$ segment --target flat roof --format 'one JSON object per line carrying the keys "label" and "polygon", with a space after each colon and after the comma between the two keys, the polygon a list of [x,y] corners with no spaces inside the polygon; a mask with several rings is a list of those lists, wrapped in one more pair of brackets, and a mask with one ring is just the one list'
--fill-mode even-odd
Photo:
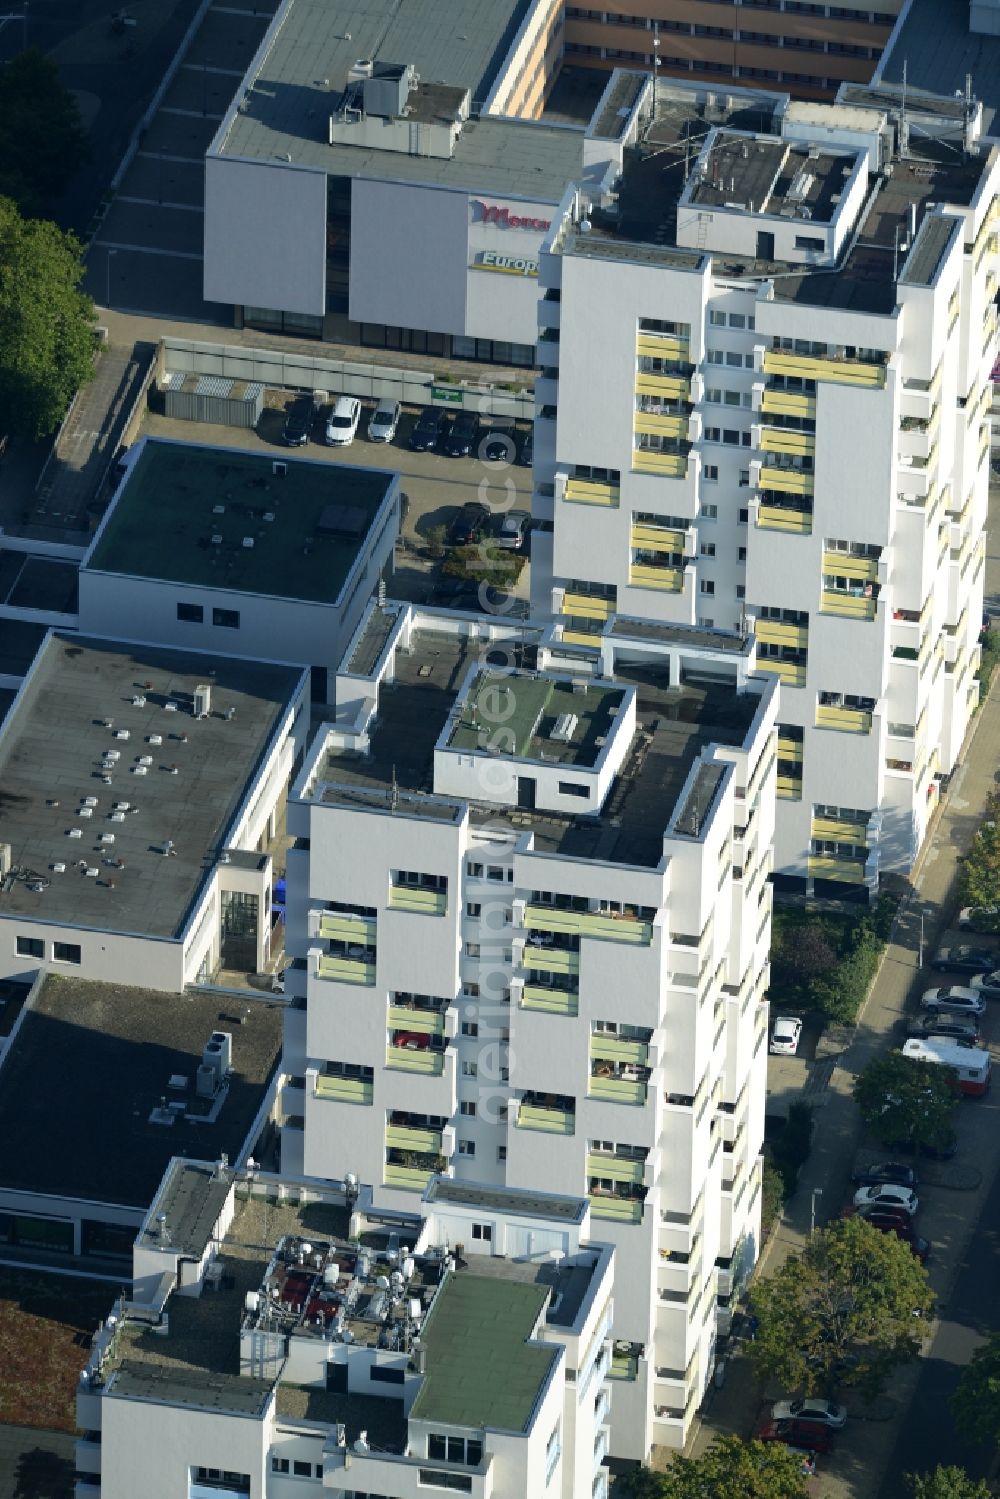
{"label": "flat roof", "polygon": [[427,1372],[410,1413],[411,1419],[522,1432],[527,1430],[544,1384],[561,1353],[557,1348],[530,1343],[549,1297],[549,1288],[479,1275],[471,1268],[451,1274],[440,1290],[419,1335],[427,1355]]}
{"label": "flat roof", "polygon": [[[238,999],[190,991],[182,996],[47,974],[0,1068],[0,1137],[30,1143],[30,1149],[4,1151],[0,1157],[0,1183],[7,1188],[148,1208],[172,1156],[213,1157],[224,1151],[235,1159],[254,1121],[280,1053],[283,1005],[263,998]],[[204,1045],[216,1029],[232,1034],[232,1072],[221,1109],[195,1096],[195,1077]],[[179,1244],[196,1234],[194,1183],[173,1172],[168,1220]],[[150,1117],[165,1104],[185,1105],[171,1111],[173,1124],[153,1123]],[[186,1087],[171,1087],[171,1080],[184,1077]]]}
{"label": "flat roof", "polygon": [[961,234],[963,230],[962,222],[954,215],[926,217],[922,223],[899,278],[900,284],[931,285],[955,234]]}
{"label": "flat roof", "polygon": [[[0,885],[0,918],[27,917],[73,927],[177,938],[281,717],[301,684],[302,672],[296,668],[54,632],[44,647],[0,733],[0,785],[3,789],[3,832],[19,874]],[[192,698],[199,683],[213,689],[209,717],[195,719]],[[104,772],[104,756],[118,755]]]}
{"label": "flat roof", "polygon": [[333,604],[337,601],[396,478],[395,473],[280,455],[276,457],[146,437],[84,564],[87,569],[174,582],[182,585]]}
{"label": "flat roof", "polygon": [[[599,815],[572,816],[540,811],[520,811],[485,802],[472,805],[472,821],[508,823],[515,833],[532,833],[536,850],[655,868],[663,857],[663,838],[691,770],[708,744],[742,746],[759,704],[759,686],[741,692],[732,684],[699,677],[686,662],[684,682],[671,685],[666,662],[619,669],[614,678],[614,690],[636,688],[636,736]],[[416,625],[407,652],[396,652],[393,679],[379,688],[377,716],[365,757],[329,747],[319,760],[317,774],[306,794],[332,803],[357,804],[388,813],[456,820],[464,799],[434,796],[434,750],[452,715],[459,690],[483,651],[480,642]],[[525,647],[524,666],[534,665],[534,649]]]}
{"label": "flat roof", "polygon": [[587,1209],[586,1199],[457,1181],[453,1179],[435,1176],[428,1188],[424,1199],[429,1203],[475,1207],[506,1214],[575,1222],[581,1222]]}
{"label": "flat roof", "polygon": [[179,1372],[169,1368],[125,1360],[108,1382],[107,1394],[121,1398],[188,1406],[247,1416],[261,1416],[273,1386],[269,1382],[250,1378],[234,1378],[201,1373],[195,1370]]}
{"label": "flat roof", "polygon": [[[486,669],[477,672],[458,701],[459,711],[452,725],[446,747],[458,751],[471,751],[590,768],[597,762],[604,739],[612,732],[616,715],[625,699],[625,690],[605,684],[590,684],[583,679],[577,684],[551,676]],[[552,736],[561,718],[569,738],[557,739]],[[497,733],[498,722],[503,724],[503,736]]]}
{"label": "flat roof", "polygon": [[219,133],[210,150],[219,155],[277,161],[289,156],[295,165],[321,169],[332,175],[433,183],[557,203],[568,184],[582,169],[582,129],[492,117],[466,121],[450,160],[328,142],[326,121],[341,105],[349,69],[362,57],[390,64],[413,65],[423,85],[469,89],[474,107],[484,102],[533,0],[449,0],[447,7],[434,0],[356,0],[333,6],[326,0],[292,0],[256,74],[245,78],[239,94],[247,97]]}
{"label": "flat roof", "polygon": [[[956,90],[964,96],[966,76],[972,74],[974,95],[983,105],[983,133],[991,133],[1000,101],[1000,37],[971,32],[969,24],[969,0],[912,0],[891,47],[883,56],[880,77],[887,83],[901,85],[905,65],[908,97],[914,89],[947,97],[953,106]],[[913,97],[913,108],[919,111],[925,102],[919,96]]]}
{"label": "flat roof", "polygon": [[847,148],[839,152],[820,152],[780,138],[756,138],[743,131],[720,130],[699,161],[706,175],[693,180],[689,195],[691,202],[719,207],[736,206],[756,215],[774,216],[808,207],[810,220],[825,223],[831,221],[846,176],[854,169],[858,153]]}

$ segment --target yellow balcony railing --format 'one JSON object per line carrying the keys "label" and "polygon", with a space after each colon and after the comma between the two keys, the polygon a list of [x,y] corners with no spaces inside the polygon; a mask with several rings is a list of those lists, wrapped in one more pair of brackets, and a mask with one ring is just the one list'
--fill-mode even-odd
{"label": "yellow balcony railing", "polygon": [[426,1168],[412,1167],[386,1162],[383,1171],[383,1185],[405,1190],[424,1191],[434,1173]]}
{"label": "yellow balcony railing", "polygon": [[636,411],[634,419],[634,432],[638,434],[657,435],[686,438],[688,430],[689,420],[687,414],[673,413],[658,413],[643,411]]}
{"label": "yellow balcony railing", "polygon": [[320,1099],[344,1103],[371,1105],[373,1101],[374,1082],[355,1078],[331,1075],[318,1075],[315,1084],[315,1096]]}
{"label": "yellow balcony railing", "polygon": [[634,523],[631,529],[631,548],[675,554],[683,552],[686,542],[686,531],[659,526],[649,523]]}
{"label": "yellow balcony railing", "polygon": [[424,915],[443,916],[447,909],[447,891],[407,885],[394,885],[390,886],[389,905],[391,909],[413,912]]}
{"label": "yellow balcony railing", "polygon": [[784,685],[790,687],[805,687],[807,669],[805,664],[760,657],[757,664],[758,671],[764,671],[776,674]]}
{"label": "yellow balcony railing", "polygon": [[621,1380],[632,1382],[636,1381],[638,1376],[638,1357],[633,1354],[622,1354],[615,1352],[612,1356],[608,1377],[612,1379]]}
{"label": "yellow balcony railing", "polygon": [[590,1153],[587,1158],[586,1168],[588,1177],[635,1184],[642,1184],[645,1174],[645,1163],[641,1160]]}
{"label": "yellow balcony railing", "polygon": [[822,569],[825,574],[837,575],[862,581],[876,582],[878,578],[878,560],[874,558],[856,557],[835,551],[823,550]]}
{"label": "yellow balcony railing", "polygon": [[561,631],[560,638],[564,643],[588,648],[596,651],[600,649],[601,641],[601,635],[592,632],[572,629],[564,626]]}
{"label": "yellow balcony railing", "polygon": [[799,469],[769,464],[763,464],[760,471],[759,486],[763,489],[792,494],[810,496],[814,490],[814,475]]}
{"label": "yellow balcony railing", "polygon": [[590,1053],[591,1059],[602,1059],[618,1062],[646,1066],[648,1061],[649,1049],[648,1044],[638,1040],[622,1038],[615,1035],[596,1032],[591,1035]]}
{"label": "yellow balcony railing", "polygon": [[387,1125],[385,1135],[385,1147],[388,1148],[441,1154],[442,1149],[442,1132],[438,1130],[407,1126]]}
{"label": "yellow balcony railing", "polygon": [[319,978],[372,987],[375,983],[375,964],[363,960],[337,956],[320,955],[318,966]]}
{"label": "yellow balcony railing", "polygon": [[575,1134],[575,1113],[555,1107],[522,1104],[519,1108],[516,1123],[519,1128],[569,1136]]}
{"label": "yellow balcony railing", "polygon": [[444,1068],[444,1054],[440,1051],[428,1049],[415,1049],[389,1045],[386,1052],[386,1068],[391,1069],[433,1075],[442,1075]]}
{"label": "yellow balcony railing", "polygon": [[790,761],[801,763],[803,759],[803,741],[789,738],[779,735],[777,740],[776,751],[779,758]]}
{"label": "yellow balcony railing", "polygon": [[756,524],[758,528],[783,531],[800,534],[812,534],[812,513],[783,507],[760,504],[758,508]]}
{"label": "yellow balcony railing", "polygon": [[816,413],[816,397],[801,393],[778,390],[764,390],[762,408],[763,413],[768,414],[810,418],[814,418]]}
{"label": "yellow balcony railing", "polygon": [[526,928],[533,931],[558,932],[583,935],[632,944],[648,945],[652,937],[651,923],[637,920],[625,914],[609,914],[600,912],[557,909],[546,905],[527,905],[523,921]]}
{"label": "yellow balcony railing", "polygon": [[658,474],[665,477],[686,477],[688,469],[688,454],[666,453],[648,449],[634,448],[632,458],[632,467],[634,471]]}
{"label": "yellow balcony railing", "polygon": [[779,799],[801,800],[802,796],[803,783],[801,777],[793,777],[779,774],[777,777],[776,794]]}
{"label": "yellow balcony railing", "polygon": [[673,592],[683,592],[684,572],[681,568],[633,564],[629,572],[629,584],[634,587]]}
{"label": "yellow balcony railing", "polygon": [[690,399],[690,378],[685,375],[637,373],[635,383],[635,393],[641,395],[649,395],[686,400]]}
{"label": "yellow balcony railing", "polygon": [[544,946],[529,942],[524,947],[523,963],[525,967],[541,971],[565,974],[577,974],[579,970],[579,953],[570,949]]}
{"label": "yellow balcony railing", "polygon": [[763,362],[764,373],[769,376],[779,376],[879,388],[885,385],[885,365],[857,361],[840,360],[823,356],[805,356],[782,351],[765,351]]}
{"label": "yellow balcony railing", "polygon": [[444,1035],[445,1027],[445,1018],[442,1012],[433,1010],[409,1008],[397,1005],[390,1005],[388,1013],[388,1024],[391,1029],[408,1031],[421,1034],[440,1036]]}
{"label": "yellow balcony railing", "polygon": [[841,818],[813,816],[811,823],[811,838],[816,839],[863,845],[867,845],[867,824]]}
{"label": "yellow balcony railing", "polygon": [[840,590],[823,589],[821,598],[820,613],[842,617],[870,621],[876,618],[877,600],[873,597],[869,597]]}
{"label": "yellow balcony railing", "polygon": [[592,1076],[589,1081],[587,1098],[600,1101],[636,1106],[645,1104],[647,1096],[647,1083],[624,1078]]}
{"label": "yellow balcony railing", "polygon": [[320,914],[318,936],[323,939],[343,941],[365,945],[374,945],[376,938],[376,919],[372,917],[337,912]]}
{"label": "yellow balcony railing", "polygon": [[760,447],[762,451],[798,455],[812,455],[815,451],[815,438],[812,434],[780,428],[766,427],[762,430]]}
{"label": "yellow balcony railing", "polygon": [[808,626],[787,621],[765,618],[755,622],[755,632],[758,642],[800,648],[805,648],[808,644]]}
{"label": "yellow balcony railing", "polygon": [[573,1017],[578,1016],[579,1006],[579,997],[577,993],[563,990],[551,989],[541,985],[525,985],[522,993],[521,1008],[551,1014]]}
{"label": "yellow balcony railing", "polygon": [[818,727],[860,734],[869,734],[872,726],[872,714],[868,711],[829,705],[818,705],[816,712],[816,726]]}
{"label": "yellow balcony railing", "polygon": [[831,856],[810,856],[807,865],[809,877],[855,884],[865,883],[865,864],[860,860],[841,859]]}
{"label": "yellow balcony railing", "polygon": [[659,334],[639,333],[637,340],[637,354],[657,358],[687,362],[689,351],[689,338],[678,334]]}
{"label": "yellow balcony railing", "polygon": [[639,1199],[631,1199],[597,1193],[592,1193],[589,1198],[592,1218],[608,1220],[624,1223],[637,1224],[642,1222],[644,1202]]}
{"label": "yellow balcony railing", "polygon": [[600,505],[614,508],[619,505],[620,489],[618,485],[600,481],[571,478],[566,483],[564,498],[567,502]]}
{"label": "yellow balcony railing", "polygon": [[562,613],[573,616],[606,621],[615,610],[615,602],[609,598],[566,590],[563,598]]}

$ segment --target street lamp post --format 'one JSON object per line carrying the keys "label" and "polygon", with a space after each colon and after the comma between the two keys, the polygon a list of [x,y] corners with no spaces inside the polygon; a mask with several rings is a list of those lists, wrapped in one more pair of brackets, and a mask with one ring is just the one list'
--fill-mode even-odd
{"label": "street lamp post", "polygon": [[824,1194],[822,1188],[816,1187],[812,1189],[810,1205],[810,1237],[812,1237],[815,1231],[816,1221],[816,1200]]}
{"label": "street lamp post", "polygon": [[110,308],[111,298],[111,259],[118,253],[114,248],[108,248],[106,256],[106,307]]}

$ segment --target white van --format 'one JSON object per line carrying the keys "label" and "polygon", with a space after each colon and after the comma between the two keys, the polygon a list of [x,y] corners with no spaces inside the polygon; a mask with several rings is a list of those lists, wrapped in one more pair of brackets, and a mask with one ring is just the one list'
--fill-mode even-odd
{"label": "white van", "polygon": [[953,1069],[957,1075],[958,1085],[963,1094],[975,1097],[982,1096],[989,1090],[991,1079],[991,1059],[989,1051],[983,1048],[963,1045],[948,1037],[928,1037],[908,1039],[903,1048],[903,1055],[914,1059],[947,1066]]}

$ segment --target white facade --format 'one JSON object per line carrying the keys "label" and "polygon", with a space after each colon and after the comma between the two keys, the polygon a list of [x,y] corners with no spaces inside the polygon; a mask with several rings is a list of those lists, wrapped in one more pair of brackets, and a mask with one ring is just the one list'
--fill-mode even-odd
{"label": "white facade", "polygon": [[[627,687],[627,663],[638,671],[641,732],[622,724],[630,755],[610,797],[588,810],[611,850],[618,834],[602,816],[618,795],[641,797],[643,744],[650,727],[649,677],[674,652],[673,691],[702,674],[744,715],[730,745],[706,745],[678,784],[675,804],[648,810],[663,834],[658,855],[636,863],[557,851],[548,842],[552,812],[505,808],[509,774],[523,775],[527,762],[495,757],[475,788],[442,787],[440,764],[457,713],[447,717],[426,791],[340,783],[363,755],[383,761],[378,732],[392,736],[393,694],[420,680],[420,662],[445,655],[448,630],[494,656],[512,645],[497,622],[464,624],[394,605],[379,658],[368,678],[337,677],[338,721],[320,734],[289,802],[288,906],[286,987],[292,999],[285,1031],[282,1169],[324,1179],[352,1174],[370,1189],[376,1208],[406,1212],[436,1170],[462,1181],[589,1195],[595,1228],[616,1247],[613,1335],[619,1352],[612,1413],[612,1453],[644,1459],[653,1443],[681,1447],[713,1370],[716,1332],[731,1292],[757,1256],[765,1061],[770,849],[773,835],[776,687],[771,679],[752,680],[752,647],[711,655],[711,637],[678,631],[668,647],[627,639],[607,641],[603,686]],[[530,1254],[551,1243],[515,1235],[506,1252]],[[649,754],[661,765],[654,726]]]}
{"label": "white facade", "polygon": [[[599,649],[604,623],[617,617],[756,629],[759,669],[777,672],[782,682],[775,871],[804,881],[835,880],[875,887],[879,871],[911,868],[945,777],[954,769],[975,708],[982,604],[992,365],[995,357],[1000,168],[996,153],[962,157],[952,141],[893,157],[891,121],[876,109],[802,106],[757,93],[757,111],[773,110],[773,135],[745,136],[703,123],[704,146],[679,201],[675,240],[622,232],[646,190],[645,222],[655,222],[657,184],[608,178],[605,193],[583,207],[571,194],[542,255],[534,510],[553,525],[550,558],[542,544],[533,552],[533,604],[574,647]],[[672,84],[661,90],[650,161],[672,157],[661,132],[704,98],[697,89]],[[755,173],[755,161],[771,151],[778,175]],[[685,147],[679,125],[674,158],[678,190]],[[648,126],[650,90],[636,109]]]}

